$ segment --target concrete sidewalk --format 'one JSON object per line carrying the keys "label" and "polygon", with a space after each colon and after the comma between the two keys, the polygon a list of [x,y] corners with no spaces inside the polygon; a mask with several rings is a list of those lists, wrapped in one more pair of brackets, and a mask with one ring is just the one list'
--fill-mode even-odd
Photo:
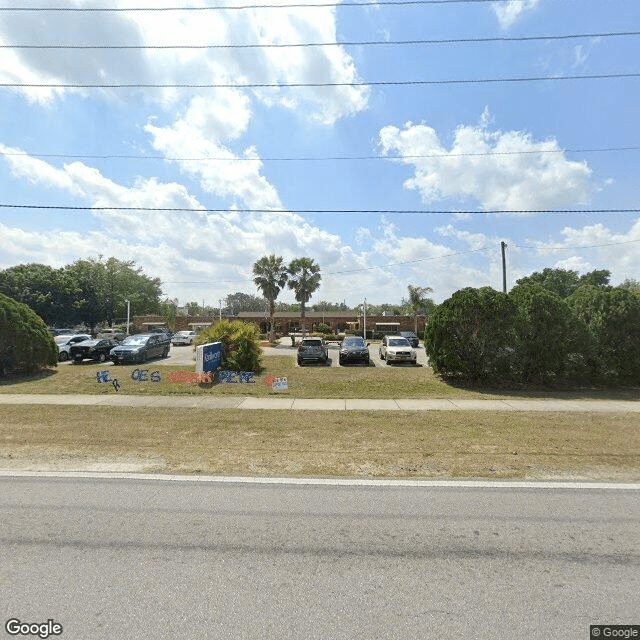
{"label": "concrete sidewalk", "polygon": [[0,405],[63,405],[215,409],[346,411],[360,410],[371,411],[437,411],[446,410],[481,411],[560,412],[596,412],[621,413],[640,412],[640,401],[575,399],[568,400],[556,399],[492,399],[488,400],[476,399],[299,399],[284,397],[243,397],[239,396],[213,397],[128,395],[114,393],[109,395],[69,394],[54,395],[50,394],[0,394]]}

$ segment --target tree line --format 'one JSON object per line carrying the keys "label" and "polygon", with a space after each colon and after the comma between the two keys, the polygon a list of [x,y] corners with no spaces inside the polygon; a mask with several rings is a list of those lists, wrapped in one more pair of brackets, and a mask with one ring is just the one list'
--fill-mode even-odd
{"label": "tree line", "polygon": [[112,257],[107,259],[101,257],[97,259],[83,259],[57,269],[46,265],[36,263],[16,266],[0,271],[0,292],[31,307],[49,326],[74,326],[82,323],[92,329],[105,320],[110,326],[115,319],[126,317],[128,299],[131,316],[160,312],[161,283],[159,278],[152,278],[144,274],[134,261],[122,261]]}
{"label": "tree line", "polygon": [[640,297],[635,281],[627,281],[616,288],[609,285],[610,271],[594,271],[580,277],[575,271],[557,269],[547,269],[517,281],[516,285],[507,295],[488,287],[461,289],[439,305],[431,315],[424,334],[425,348],[434,371],[446,378],[460,378],[486,383],[600,384],[613,385],[640,383]]}

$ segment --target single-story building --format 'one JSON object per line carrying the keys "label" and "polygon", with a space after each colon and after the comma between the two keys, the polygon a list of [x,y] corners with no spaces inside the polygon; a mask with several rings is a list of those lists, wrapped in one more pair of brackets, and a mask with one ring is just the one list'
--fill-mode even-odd
{"label": "single-story building", "polygon": [[[315,332],[320,324],[328,325],[333,333],[356,332],[362,332],[366,325],[367,335],[376,330],[376,324],[382,324],[386,327],[391,325],[399,331],[413,331],[415,327],[415,318],[411,316],[363,316],[355,312],[324,312],[306,311],[304,322],[306,332]],[[274,318],[276,331],[285,335],[302,332],[302,318],[300,312],[276,312]],[[174,321],[174,331],[197,330],[220,321],[218,316],[205,317],[200,316],[177,316]],[[255,323],[260,327],[261,333],[268,333],[270,320],[266,312],[240,312],[234,317],[223,317],[223,319]],[[139,330],[146,331],[150,326],[167,325],[167,319],[161,316],[134,316],[133,322]],[[418,316],[418,333],[421,334],[426,324],[426,317]]]}

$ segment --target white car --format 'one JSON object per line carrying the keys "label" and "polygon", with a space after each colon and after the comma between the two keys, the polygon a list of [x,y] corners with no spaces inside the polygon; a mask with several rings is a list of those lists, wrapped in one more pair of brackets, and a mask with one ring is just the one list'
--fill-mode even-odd
{"label": "white car", "polygon": [[196,337],[196,331],[180,331],[172,336],[171,341],[174,346],[181,345],[192,345]]}
{"label": "white car", "polygon": [[386,360],[387,364],[394,362],[410,362],[415,365],[417,362],[417,353],[412,347],[410,343],[406,338],[397,336],[384,336],[382,343],[379,349],[379,355],[381,359]]}
{"label": "white car", "polygon": [[65,361],[70,359],[70,351],[71,345],[88,340],[92,340],[92,336],[88,334],[76,334],[72,335],[63,335],[55,336],[54,339],[59,351],[58,358],[59,361]]}

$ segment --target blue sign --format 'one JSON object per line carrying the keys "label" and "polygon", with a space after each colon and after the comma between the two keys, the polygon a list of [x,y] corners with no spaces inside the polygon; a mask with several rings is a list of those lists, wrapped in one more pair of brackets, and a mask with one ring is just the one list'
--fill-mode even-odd
{"label": "blue sign", "polygon": [[221,366],[222,346],[222,342],[217,342],[213,343],[210,343],[196,347],[196,373],[202,374],[202,373],[214,371]]}

